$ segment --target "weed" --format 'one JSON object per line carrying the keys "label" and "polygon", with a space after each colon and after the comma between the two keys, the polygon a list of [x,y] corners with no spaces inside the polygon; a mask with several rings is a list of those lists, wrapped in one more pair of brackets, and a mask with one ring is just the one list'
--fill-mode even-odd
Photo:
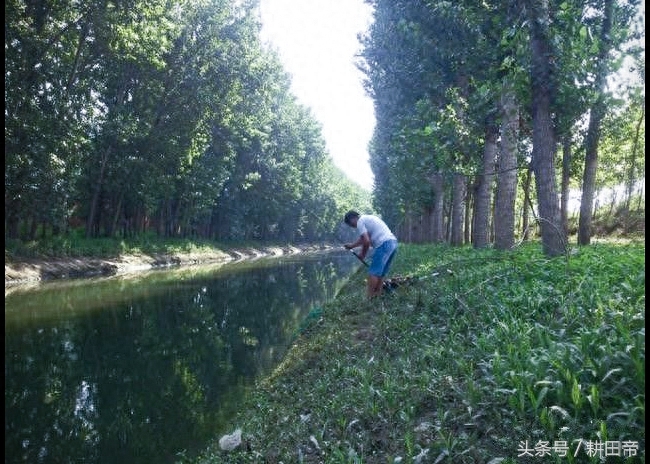
{"label": "weed", "polygon": [[[280,368],[263,383],[264,389],[252,395],[247,407],[233,421],[232,427],[247,430],[249,449],[217,456],[206,452],[194,462],[213,463],[255,462],[271,456],[277,462],[298,462],[297,450],[314,434],[322,451],[321,463],[358,463],[415,462],[417,456],[436,462],[473,463],[502,463],[528,462],[517,457],[520,443],[567,443],[573,447],[568,457],[548,456],[548,462],[598,462],[583,453],[573,457],[577,441],[636,442],[638,453],[620,462],[645,463],[645,310],[644,245],[597,244],[560,258],[547,259],[535,243],[508,253],[433,245],[403,245],[393,271],[418,277],[417,284],[401,288],[379,304],[366,304],[363,272],[353,276],[334,301],[324,306],[318,322],[298,343]],[[279,420],[298,417],[305,410],[311,411],[309,430],[298,420]]]}

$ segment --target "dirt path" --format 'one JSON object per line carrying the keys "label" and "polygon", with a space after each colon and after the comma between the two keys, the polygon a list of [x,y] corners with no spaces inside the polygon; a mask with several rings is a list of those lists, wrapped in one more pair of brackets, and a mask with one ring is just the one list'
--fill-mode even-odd
{"label": "dirt path", "polygon": [[147,254],[125,255],[114,258],[99,259],[95,258],[63,258],[47,260],[29,259],[13,262],[5,262],[5,286],[15,284],[52,280],[101,276],[121,275],[150,269],[236,261],[267,256],[276,256],[329,249],[329,245],[310,245],[302,246],[243,248],[224,251],[216,250],[209,252],[145,255]]}

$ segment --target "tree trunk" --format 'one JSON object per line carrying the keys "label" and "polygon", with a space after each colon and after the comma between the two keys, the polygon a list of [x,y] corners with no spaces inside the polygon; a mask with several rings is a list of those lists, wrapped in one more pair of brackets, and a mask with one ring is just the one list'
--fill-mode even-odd
{"label": "tree trunk", "polygon": [[515,205],[517,181],[517,152],[519,120],[519,110],[515,98],[514,90],[511,85],[505,83],[502,96],[501,103],[502,126],[501,131],[501,149],[498,153],[497,164],[497,183],[494,214],[495,248],[501,250],[511,249],[514,245],[515,215]]}
{"label": "tree trunk", "polygon": [[463,230],[464,212],[466,196],[466,177],[460,173],[454,173],[452,187],[453,191],[452,198],[451,227],[451,245],[459,246],[463,244]]}
{"label": "tree trunk", "polygon": [[[19,237],[19,218],[14,209],[6,207],[5,220],[5,227],[6,233],[8,238],[13,238],[15,239]],[[17,201],[14,205],[18,203]],[[7,205],[7,202],[4,203]]]}
{"label": "tree trunk", "polygon": [[590,112],[588,128],[585,144],[586,150],[578,233],[578,245],[589,245],[591,240],[592,213],[598,161],[598,150],[601,124],[606,112],[605,99],[604,94],[606,85],[608,56],[611,46],[610,34],[612,27],[614,0],[605,0],[603,21],[600,35],[601,45],[598,55],[598,67],[595,78],[595,87],[597,94],[596,100]]}
{"label": "tree trunk", "polygon": [[97,234],[96,226],[98,222],[98,207],[104,180],[106,165],[111,152],[111,147],[109,147],[103,151],[100,163],[100,170],[93,195],[91,200],[89,216],[88,216],[86,228],[86,237],[88,238],[96,236]]}
{"label": "tree trunk", "polygon": [[119,195],[113,218],[109,232],[107,236],[113,236],[119,227],[120,216],[122,215],[122,204],[124,196],[123,190]]}
{"label": "tree trunk", "polygon": [[81,28],[78,43],[76,49],[73,65],[66,83],[65,92],[65,96],[67,100],[74,82],[78,72],[80,60],[87,37],[88,31],[88,25],[89,24],[85,23]]}
{"label": "tree trunk", "polygon": [[31,240],[35,240],[36,238],[37,233],[38,229],[38,220],[34,217],[32,217],[28,236],[30,241]]}
{"label": "tree trunk", "polygon": [[433,198],[432,217],[431,222],[433,241],[435,243],[444,243],[446,234],[444,224],[444,178],[440,173],[432,174],[429,179],[431,184],[434,200]]}
{"label": "tree trunk", "polygon": [[426,240],[428,243],[435,242],[434,227],[434,211],[433,206],[426,207],[426,215],[427,233]]}
{"label": "tree trunk", "polygon": [[615,209],[618,195],[616,190],[614,189],[612,192],[612,196],[611,198],[608,216],[612,218],[615,212]]}
{"label": "tree trunk", "polygon": [[570,166],[572,158],[571,143],[570,135],[566,134],[563,138],[562,145],[563,149],[561,181],[561,219],[563,229],[568,236],[568,211],[570,175]]}
{"label": "tree trunk", "polygon": [[410,238],[409,215],[407,211],[402,221],[399,225],[397,229],[397,233],[401,241],[405,243],[410,243]]}
{"label": "tree trunk", "polygon": [[444,225],[445,223],[445,237],[444,241],[447,243],[451,243],[451,225],[452,221],[451,218],[452,206],[452,202],[448,202],[448,204],[445,204]]}
{"label": "tree trunk", "polygon": [[530,236],[529,227],[529,206],[531,202],[530,197],[530,189],[532,178],[532,170],[529,168],[526,173],[524,181],[524,197],[522,211],[522,237],[523,241],[528,241]]}
{"label": "tree trunk", "polygon": [[628,226],[627,222],[629,218],[630,207],[631,199],[636,181],[636,173],[637,155],[639,147],[640,131],[645,118],[645,103],[644,100],[641,104],[641,114],[636,126],[636,128],[633,145],[631,152],[630,158],[627,163],[629,167],[627,172],[625,204],[626,226],[626,230]]}
{"label": "tree trunk", "polygon": [[532,56],[532,116],[533,134],[532,167],[534,171],[543,251],[549,257],[562,255],[566,250],[566,235],[562,227],[557,193],[554,157],[556,152],[556,143],[552,118],[553,82],[551,59],[553,55],[548,29],[550,21],[547,3],[528,0],[527,7],[531,31],[530,41]]}
{"label": "tree trunk", "polygon": [[589,128],[586,143],[586,149],[585,164],[583,176],[582,191],[579,222],[578,233],[578,245],[589,245],[591,240],[591,234],[595,193],[596,174],[598,159],[598,145],[600,118],[594,114],[594,108],[590,114]]}
{"label": "tree trunk", "polygon": [[471,243],[471,239],[473,231],[472,223],[474,216],[474,207],[475,199],[474,188],[467,191],[465,212],[464,219],[464,243]]}
{"label": "tree trunk", "polygon": [[486,130],[481,172],[478,178],[478,184],[476,189],[475,212],[473,238],[475,248],[484,248],[489,246],[489,241],[491,198],[497,152],[497,146],[498,130],[497,126],[493,124],[489,124]]}

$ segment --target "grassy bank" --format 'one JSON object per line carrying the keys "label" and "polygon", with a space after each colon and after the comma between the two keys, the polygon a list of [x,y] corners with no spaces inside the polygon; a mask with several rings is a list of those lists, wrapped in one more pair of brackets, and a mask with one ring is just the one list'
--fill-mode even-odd
{"label": "grassy bank", "polygon": [[542,255],[538,245],[527,245],[511,253],[436,246],[402,245],[392,274],[423,277],[374,302],[366,302],[363,269],[305,330],[281,366],[257,385],[227,433],[242,429],[242,444],[233,452],[220,451],[217,441],[192,463],[442,463],[603,462],[597,455],[607,456],[606,462],[645,462],[645,247],[641,244],[598,244],[580,249],[566,257],[549,260]]}
{"label": "grassy bank", "polygon": [[122,255],[131,255],[144,254],[148,255],[193,253],[198,254],[210,254],[216,252],[224,252],[233,249],[250,247],[257,244],[236,242],[226,243],[217,243],[213,241],[184,238],[173,238],[159,237],[154,234],[144,234],[128,238],[86,238],[81,230],[77,230],[67,235],[53,236],[31,241],[7,240],[5,244],[5,259],[18,261],[26,259],[79,258],[111,258]]}
{"label": "grassy bank", "polygon": [[215,242],[207,240],[163,238],[152,235],[143,235],[126,239],[112,238],[88,239],[76,233],[65,236],[57,236],[28,242],[8,240],[5,245],[5,284],[10,285],[59,279],[92,277],[100,275],[106,276],[129,273],[154,268],[183,266],[237,260],[272,255],[279,255],[327,249],[332,246],[325,243],[317,244],[278,244],[262,242]]}

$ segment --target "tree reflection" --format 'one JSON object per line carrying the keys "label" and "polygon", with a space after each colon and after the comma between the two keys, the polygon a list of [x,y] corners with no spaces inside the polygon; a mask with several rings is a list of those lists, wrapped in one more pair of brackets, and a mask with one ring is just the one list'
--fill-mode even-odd
{"label": "tree reflection", "polygon": [[266,261],[254,267],[247,266],[190,277],[155,274],[134,284],[111,278],[91,285],[47,286],[29,293],[14,292],[6,298],[5,361],[5,462],[102,462],[173,462],[176,453],[199,450],[235,412],[245,390],[258,377],[278,365],[301,322],[313,307],[332,297],[357,264],[345,256],[330,254],[307,259]]}

